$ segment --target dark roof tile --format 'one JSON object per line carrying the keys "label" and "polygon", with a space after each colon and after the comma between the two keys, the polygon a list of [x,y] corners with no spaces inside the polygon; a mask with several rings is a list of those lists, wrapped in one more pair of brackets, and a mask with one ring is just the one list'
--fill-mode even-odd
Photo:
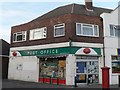
{"label": "dark roof tile", "polygon": [[109,13],[113,10],[109,9],[101,8],[97,7],[93,7],[93,11],[88,11],[85,7],[85,5],[75,4],[70,4],[68,5],[59,7],[41,16],[31,21],[31,22],[36,21],[37,21],[50,18],[62,15],[67,14],[71,14],[69,13],[76,14],[84,15],[91,16],[101,16],[99,15],[103,13],[104,12]]}

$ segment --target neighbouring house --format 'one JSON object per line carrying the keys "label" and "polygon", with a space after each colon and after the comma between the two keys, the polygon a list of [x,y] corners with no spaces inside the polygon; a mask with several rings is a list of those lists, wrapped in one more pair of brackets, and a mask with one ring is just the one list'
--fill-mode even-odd
{"label": "neighbouring house", "polygon": [[104,41],[103,36],[103,19],[99,16],[104,12],[109,13],[113,10],[97,7],[92,6],[92,1],[88,2],[85,0],[85,5],[75,4],[71,4],[59,7],[35,19],[27,23],[15,26],[12,27],[11,32],[11,41],[9,65],[9,71],[8,78],[11,79],[19,80],[36,82],[49,83],[55,84],[74,85],[75,79],[76,76],[77,84],[85,83],[85,84],[89,83],[94,84],[92,83],[97,83],[101,84],[102,82],[102,75],[101,68],[104,64],[103,59],[103,45]]}
{"label": "neighbouring house", "polygon": [[110,78],[110,84],[119,84],[119,78],[118,78],[120,74],[120,5],[118,5],[118,7],[114,9],[111,13],[105,13],[105,11],[102,15],[101,13],[101,17],[103,18],[103,22],[104,38],[104,43],[105,59],[105,66],[110,67],[110,74],[109,72]]}
{"label": "neighbouring house", "polygon": [[2,79],[7,79],[8,75],[8,68],[9,58],[9,54],[10,44],[4,40],[2,39],[0,39],[0,56],[1,66],[0,66],[2,69],[1,68],[2,72]]}

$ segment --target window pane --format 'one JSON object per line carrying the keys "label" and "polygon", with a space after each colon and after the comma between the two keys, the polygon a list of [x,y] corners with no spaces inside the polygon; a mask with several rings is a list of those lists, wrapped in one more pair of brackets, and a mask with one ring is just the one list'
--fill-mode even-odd
{"label": "window pane", "polygon": [[113,25],[110,25],[110,36],[114,36],[114,30]]}
{"label": "window pane", "polygon": [[33,37],[34,35],[34,39],[37,39],[41,38],[42,34],[42,32],[40,31],[35,31]]}
{"label": "window pane", "polygon": [[86,24],[81,24],[83,23],[75,25],[77,26],[76,29],[76,34],[80,35],[91,36],[98,36],[99,34],[98,29],[98,25]]}
{"label": "window pane", "polygon": [[17,41],[22,41],[22,35],[18,35],[17,37]]}
{"label": "window pane", "polygon": [[25,41],[26,39],[26,31],[21,31],[23,32],[18,32],[13,34],[13,41]]}
{"label": "window pane", "polygon": [[93,28],[85,27],[83,27],[83,34],[86,35],[93,35]]}
{"label": "window pane", "polygon": [[98,30],[97,26],[94,26],[94,35],[97,36],[98,36],[98,31],[97,28]]}
{"label": "window pane", "polygon": [[82,34],[81,31],[81,24],[77,24],[77,34]]}
{"label": "window pane", "polygon": [[46,38],[46,34],[47,32],[46,28],[40,28],[38,29],[30,30],[30,40],[39,39]]}
{"label": "window pane", "polygon": [[40,75],[39,73],[40,77],[42,77],[46,76],[47,77],[48,76],[54,78],[62,78],[62,79],[66,78],[66,72],[65,74],[66,70],[66,65],[65,67],[66,63],[64,59],[65,58],[57,58],[59,59],[52,58],[48,58],[47,61],[45,59],[41,59],[40,57],[40,65],[39,63],[40,67]]}
{"label": "window pane", "polygon": [[64,28],[58,28],[56,29],[55,30],[55,36],[59,35],[63,35],[64,33]]}
{"label": "window pane", "polygon": [[64,35],[64,25],[62,23],[60,26],[60,23],[57,27],[57,24],[54,29],[54,35],[56,36],[60,36]]}
{"label": "window pane", "polygon": [[120,28],[118,31],[118,36],[120,39]]}
{"label": "window pane", "polygon": [[119,30],[115,29],[115,36],[118,37],[118,31]]}

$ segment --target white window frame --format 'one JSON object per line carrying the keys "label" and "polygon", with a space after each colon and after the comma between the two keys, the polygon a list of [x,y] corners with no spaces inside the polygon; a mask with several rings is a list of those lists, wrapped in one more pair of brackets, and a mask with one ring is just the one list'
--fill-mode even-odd
{"label": "white window frame", "polygon": [[[116,29],[114,27],[118,25],[109,24],[110,36],[110,37],[118,37],[118,35],[116,36],[115,31],[116,33]],[[114,26],[113,27],[113,31],[112,29],[113,32],[113,35],[111,35],[111,30],[110,25]],[[118,29],[117,29],[118,31],[120,30]]]}
{"label": "white window frame", "polygon": [[[33,40],[43,39],[47,38],[47,27],[41,27],[43,28],[38,28],[30,30],[29,36],[29,40]],[[37,38],[35,39],[34,36],[35,32],[38,32],[43,29],[46,29],[46,37]],[[32,35],[32,39],[30,36],[31,36],[31,31],[33,31]]]}
{"label": "white window frame", "polygon": [[[21,42],[26,41],[26,39],[27,31],[23,31],[19,32],[13,33],[13,40],[12,38],[13,43],[17,42]],[[17,36],[19,35],[23,35],[23,32],[25,37],[24,38],[23,37],[21,41],[17,41]],[[15,40],[14,37],[15,33],[16,35]],[[20,33],[22,34],[19,34]]]}
{"label": "white window frame", "polygon": [[[54,37],[55,37],[65,36],[65,23],[60,23],[62,24],[58,24],[54,25]],[[55,35],[55,30],[56,28],[60,28],[63,27],[64,29],[64,31],[62,35]],[[63,26],[57,27],[55,27],[60,25],[64,25]]]}
{"label": "white window frame", "polygon": [[[99,27],[100,26],[91,24],[81,23],[76,23],[76,35],[81,36],[96,37],[99,37]],[[83,25],[91,25],[93,29],[93,35],[87,35],[83,34]],[[80,24],[81,26],[81,34],[77,33],[78,28],[77,25]],[[97,31],[98,35],[95,35],[95,31],[94,26],[97,26]]]}

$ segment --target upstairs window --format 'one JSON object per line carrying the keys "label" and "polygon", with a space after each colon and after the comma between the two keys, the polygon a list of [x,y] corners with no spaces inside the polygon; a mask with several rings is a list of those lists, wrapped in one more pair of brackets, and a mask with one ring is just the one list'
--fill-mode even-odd
{"label": "upstairs window", "polygon": [[87,36],[99,37],[99,30],[98,25],[86,24],[80,23],[76,23],[76,35]]}
{"label": "upstairs window", "polygon": [[54,25],[54,37],[64,36],[65,34],[65,24],[63,23],[64,24],[60,24]]}
{"label": "upstairs window", "polygon": [[13,34],[13,42],[19,42],[27,40],[26,39],[26,31],[21,31],[23,32],[18,32]]}
{"label": "upstairs window", "polygon": [[120,26],[112,25],[110,25],[110,36],[116,37],[120,36]]}
{"label": "upstairs window", "polygon": [[44,27],[42,28],[41,28],[30,30],[30,40],[42,39],[46,38],[47,34],[47,29],[48,28]]}

